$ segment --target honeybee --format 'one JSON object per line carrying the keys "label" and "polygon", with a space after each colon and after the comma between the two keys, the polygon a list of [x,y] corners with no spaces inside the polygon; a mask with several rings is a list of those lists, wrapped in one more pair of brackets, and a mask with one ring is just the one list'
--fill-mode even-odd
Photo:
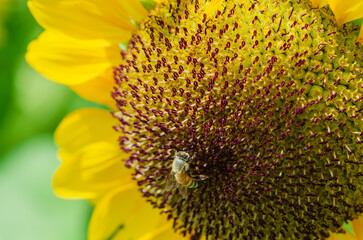
{"label": "honeybee", "polygon": [[185,198],[187,195],[187,188],[195,188],[199,187],[202,181],[208,178],[206,175],[193,176],[189,170],[190,164],[192,157],[186,152],[181,151],[176,153],[173,160],[171,173],[169,174],[166,185],[166,189],[169,191],[170,190],[177,185],[179,191],[181,195]]}

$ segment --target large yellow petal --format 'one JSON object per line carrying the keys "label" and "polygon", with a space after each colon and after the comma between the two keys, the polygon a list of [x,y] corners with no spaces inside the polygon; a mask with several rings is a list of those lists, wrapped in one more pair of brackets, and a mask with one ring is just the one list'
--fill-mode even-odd
{"label": "large yellow petal", "polygon": [[115,109],[116,104],[114,99],[112,98],[111,93],[113,89],[113,86],[115,86],[115,82],[113,76],[113,69],[111,68],[99,76],[94,79],[81,84],[70,86],[72,90],[82,97],[88,100],[110,107],[111,109]]}
{"label": "large yellow petal", "polygon": [[[129,18],[130,19],[137,22],[141,22],[148,14],[147,10],[144,8],[139,0],[134,0],[132,1],[128,0],[112,0],[118,3],[116,4],[119,6],[121,6],[127,11]],[[104,2],[102,0],[100,1]],[[99,1],[101,0],[97,0]]]}
{"label": "large yellow petal", "polygon": [[153,208],[141,195],[134,185],[124,186],[114,190],[107,195],[97,204],[90,221],[88,236],[89,240],[113,239],[114,240],[155,240],[184,239],[171,231],[172,222],[167,222],[166,215],[160,215],[158,210]]}
{"label": "large yellow petal", "polygon": [[99,142],[107,142],[111,144],[117,144],[117,142],[119,135],[113,128],[113,126],[119,125],[118,120],[112,117],[109,111],[100,109],[81,109],[73,112],[64,118],[55,131],[55,139],[56,143],[60,148],[60,153],[59,153],[61,160],[66,161],[73,158],[73,157],[79,150],[88,145]]}
{"label": "large yellow petal", "polygon": [[328,4],[328,0],[310,0],[313,6],[316,7],[322,7]]}
{"label": "large yellow petal", "polygon": [[96,199],[113,189],[131,182],[131,171],[125,167],[122,160],[127,158],[129,156],[120,150],[117,143],[102,142],[98,142],[86,146],[80,149],[67,161],[63,162],[53,178],[53,189],[58,196],[68,198],[77,198]]}
{"label": "large yellow petal", "polygon": [[54,31],[58,31],[77,38],[88,39],[104,39],[116,43],[123,42],[129,40],[132,31],[138,30],[134,22],[138,22],[148,14],[139,1],[119,0],[80,0],[76,1],[72,0],[29,0],[28,5],[33,15],[39,24],[46,29],[50,29]]}
{"label": "large yellow petal", "polygon": [[362,18],[363,16],[363,1],[361,0],[349,0],[345,1],[339,0],[328,0],[330,8],[331,8],[334,14],[337,21],[338,25],[341,25],[347,22],[349,22],[353,20]]}
{"label": "large yellow petal", "polygon": [[121,49],[118,46],[103,40],[78,40],[55,32],[45,31],[38,38],[29,44],[26,56],[28,63],[44,76],[59,83],[70,85],[80,84],[93,79],[97,77],[111,67],[119,62]]}

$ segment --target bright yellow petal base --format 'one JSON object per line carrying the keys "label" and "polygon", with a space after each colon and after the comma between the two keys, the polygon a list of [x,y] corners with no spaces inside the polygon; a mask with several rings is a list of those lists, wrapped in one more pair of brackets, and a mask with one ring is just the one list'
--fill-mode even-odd
{"label": "bright yellow petal base", "polygon": [[57,171],[53,180],[53,187],[57,195],[68,198],[78,198],[95,199],[100,197],[109,191],[123,185],[131,183],[131,173],[124,165],[123,160],[127,159],[128,155],[123,152],[119,147],[117,140],[119,136],[113,128],[117,124],[117,120],[106,110],[96,109],[82,109],[74,112],[63,119],[56,131],[55,136],[55,140],[60,149],[59,155],[63,163]]}
{"label": "bright yellow petal base", "polygon": [[116,109],[116,105],[115,101],[112,97],[111,94],[113,90],[115,83],[113,76],[113,70],[112,67],[99,76],[91,80],[81,84],[69,86],[72,90],[85,99],[98,103],[102,105],[107,106],[111,109]]}

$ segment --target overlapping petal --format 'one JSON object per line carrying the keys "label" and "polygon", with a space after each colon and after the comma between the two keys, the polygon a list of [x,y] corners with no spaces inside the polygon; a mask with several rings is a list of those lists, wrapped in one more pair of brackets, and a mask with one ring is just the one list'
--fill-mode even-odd
{"label": "overlapping petal", "polygon": [[55,139],[60,148],[60,156],[63,162],[53,178],[53,187],[57,195],[68,198],[78,198],[95,199],[118,187],[130,183],[130,173],[122,161],[128,157],[125,153],[121,151],[117,143],[117,137],[112,128],[115,123],[110,113],[105,110],[97,109],[84,109],[73,112],[62,121],[57,130],[55,135]]}
{"label": "overlapping petal", "polygon": [[117,132],[113,128],[113,126],[118,125],[117,119],[113,118],[109,111],[101,109],[81,109],[71,113],[62,120],[55,132],[55,143],[59,146],[60,150],[59,154],[62,161],[64,162],[68,160],[82,148],[88,145],[100,142],[108,142],[117,145],[117,141],[119,136]]}
{"label": "overlapping petal", "polygon": [[340,25],[353,20],[363,18],[363,1],[361,0],[350,0],[346,1],[338,0],[328,0],[329,5],[334,14],[338,24]]}
{"label": "overlapping petal", "polygon": [[129,185],[118,188],[106,195],[97,205],[91,218],[88,235],[89,235],[89,240],[110,239],[117,240],[124,240],[128,239],[137,240],[174,240],[185,239],[180,235],[173,232],[171,222],[167,222],[166,215],[160,215],[159,210],[155,209],[148,203],[145,200],[133,185]]}
{"label": "overlapping petal", "polygon": [[101,39],[95,40],[80,40],[52,31],[44,31],[38,38],[38,39],[29,44],[26,58],[29,64],[33,66],[36,70],[46,77],[61,84],[70,85],[80,84],[96,78],[116,64],[120,58],[120,50],[118,46]]}
{"label": "overlapping petal", "polygon": [[115,43],[126,41],[130,38],[131,32],[137,30],[137,26],[135,23],[140,21],[147,15],[147,11],[144,9],[139,1],[119,0],[112,0],[108,1],[98,0],[81,0],[77,1],[71,0],[30,0],[28,3],[29,8],[39,24],[46,29],[50,29],[61,32],[67,35],[88,40],[91,39],[103,39]]}
{"label": "overlapping petal", "polygon": [[94,199],[98,198],[109,191],[119,186],[131,183],[131,172],[123,164],[122,159],[128,158],[126,154],[121,152],[116,143],[100,142],[88,145],[80,149],[69,159],[60,166],[55,175],[53,181],[53,187],[58,196],[69,198],[79,198]]}
{"label": "overlapping petal", "polygon": [[[65,85],[74,86],[71,88],[86,99],[110,106],[110,94],[106,95],[106,88],[108,91],[112,80],[105,77],[113,67],[119,63],[120,53],[119,43],[129,40],[133,31],[137,30],[137,23],[141,21],[147,14],[147,12],[139,1],[117,0],[108,1],[94,0],[81,0],[77,1],[71,0],[29,0],[28,3],[30,9],[36,19],[46,30],[40,37],[29,45],[28,52],[26,56],[28,63],[44,76],[52,80]],[[94,89],[100,87],[101,91],[96,95],[94,95]]]}
{"label": "overlapping petal", "polygon": [[[316,7],[323,7],[328,4],[334,14],[338,24],[339,25],[358,19],[363,18],[363,1],[361,0],[352,0],[348,1],[336,0],[310,0],[313,6]],[[362,28],[358,37],[358,42],[363,43],[363,31]]]}

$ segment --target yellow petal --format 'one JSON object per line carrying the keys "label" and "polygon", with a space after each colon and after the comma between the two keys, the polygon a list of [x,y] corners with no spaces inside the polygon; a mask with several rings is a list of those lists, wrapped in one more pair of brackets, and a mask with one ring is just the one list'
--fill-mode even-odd
{"label": "yellow petal", "polygon": [[73,112],[64,118],[55,131],[55,142],[60,148],[60,156],[63,161],[67,161],[82,148],[88,145],[99,142],[107,142],[113,144],[117,144],[117,142],[119,135],[113,128],[113,126],[119,125],[118,120],[112,117],[109,111],[100,109],[81,109]]}
{"label": "yellow petal", "polygon": [[29,8],[39,24],[46,29],[50,29],[54,31],[58,31],[76,38],[89,39],[104,39],[116,43],[128,41],[131,35],[131,32],[137,30],[137,26],[132,22],[137,22],[141,20],[143,16],[147,16],[147,12],[138,1],[120,0],[112,0],[108,1],[100,0],[80,0],[76,1],[72,0],[29,0],[28,3]]}
{"label": "yellow petal", "polygon": [[70,86],[72,90],[82,97],[88,100],[110,107],[111,109],[115,109],[116,105],[114,100],[111,95],[115,82],[113,76],[113,72],[112,67],[105,72],[99,76],[94,79],[81,84]]}
{"label": "yellow petal", "polygon": [[313,6],[316,7],[322,7],[328,4],[328,0],[310,0]]}
{"label": "yellow petal", "polygon": [[64,162],[62,164],[55,174],[53,181],[53,189],[58,196],[68,198],[77,198],[96,199],[113,189],[131,182],[131,171],[125,167],[122,159],[126,159],[128,155],[122,152],[119,148],[117,142],[113,143],[105,142],[99,142],[90,144],[80,149],[70,157],[71,158]]}
{"label": "yellow petal", "polygon": [[344,233],[346,234],[336,233],[331,233],[329,238],[326,240],[357,240],[357,238],[348,232]]}
{"label": "yellow petal", "polygon": [[[141,22],[148,14],[148,13],[139,0],[129,1],[131,0],[117,0],[117,5],[122,6],[124,10],[125,9],[132,20],[136,22]],[[105,1],[99,0],[97,1],[101,1],[102,3]]]}
{"label": "yellow petal", "polygon": [[175,233],[171,226],[171,224],[172,223],[168,222],[166,223],[160,227],[159,227],[152,231],[145,234],[141,237],[136,240],[171,240],[169,239],[178,240],[185,240],[189,239],[188,237],[184,237],[183,235]]}
{"label": "yellow petal", "polygon": [[117,45],[113,45],[103,40],[79,40],[54,32],[45,31],[38,38],[29,44],[26,56],[27,62],[43,75],[48,78],[59,83],[70,85],[80,84],[93,79],[103,73],[111,67],[119,62],[121,49]]}
{"label": "yellow petal", "polygon": [[346,1],[338,0],[328,0],[329,4],[330,7],[334,14],[337,21],[338,25],[341,25],[347,22],[349,22],[353,20],[362,18],[363,16],[363,1],[361,0],[350,0]]}
{"label": "yellow petal", "polygon": [[353,230],[355,234],[357,239],[359,240],[363,240],[363,216],[362,214],[359,218],[352,221],[353,229]]}
{"label": "yellow petal", "polygon": [[212,0],[209,4],[205,11],[205,15],[206,14],[209,16],[214,12],[220,7],[224,0]]}
{"label": "yellow petal", "polygon": [[118,124],[118,120],[112,117],[109,111],[98,109],[82,109],[74,112],[65,117],[59,125],[55,133],[55,140],[60,149],[59,155],[63,161],[62,164],[54,176],[53,187],[58,196],[70,198],[85,198],[92,199],[97,198],[114,188],[129,183],[130,179],[130,174],[122,160],[128,158],[128,155],[121,151],[117,140],[120,135],[112,127]]}
{"label": "yellow petal", "polygon": [[[90,221],[88,236],[89,240],[111,239],[118,240],[149,240],[184,239],[171,231],[171,223],[166,221],[166,215],[159,215],[160,210],[152,208],[151,204],[147,202],[145,198],[141,197],[141,193],[132,185],[129,186],[124,186],[109,193],[97,204]],[[163,233],[168,233],[168,238],[164,238],[167,237]]]}

